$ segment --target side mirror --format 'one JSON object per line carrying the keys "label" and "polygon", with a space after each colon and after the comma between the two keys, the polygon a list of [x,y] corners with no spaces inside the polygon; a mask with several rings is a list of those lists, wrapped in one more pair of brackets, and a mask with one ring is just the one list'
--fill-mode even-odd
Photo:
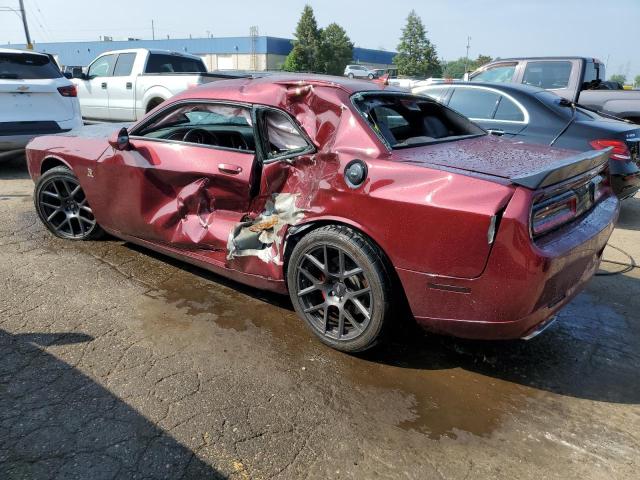
{"label": "side mirror", "polygon": [[68,79],[72,79],[73,77],[72,73],[67,71],[63,73],[63,76]]}
{"label": "side mirror", "polygon": [[131,146],[127,129],[124,127],[119,130],[119,131],[112,133],[109,138],[108,142],[114,149],[122,151],[131,149]]}
{"label": "side mirror", "polygon": [[74,67],[71,74],[72,76],[72,78],[79,79],[85,79],[85,76],[83,72],[81,67]]}

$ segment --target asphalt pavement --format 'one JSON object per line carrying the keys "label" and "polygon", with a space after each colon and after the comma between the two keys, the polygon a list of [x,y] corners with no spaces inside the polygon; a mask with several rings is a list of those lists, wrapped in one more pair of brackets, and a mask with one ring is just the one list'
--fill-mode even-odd
{"label": "asphalt pavement", "polygon": [[353,357],[324,347],[308,333],[287,298],[252,289],[116,239],[80,243],[55,239],[39,222],[33,208],[31,183],[22,160],[0,164],[0,479],[145,479],[149,478],[314,479],[623,479],[640,478],[640,268],[633,266],[640,257],[640,197],[626,201],[599,274],[545,333],[528,342],[473,342],[426,334],[408,325],[380,350]]}

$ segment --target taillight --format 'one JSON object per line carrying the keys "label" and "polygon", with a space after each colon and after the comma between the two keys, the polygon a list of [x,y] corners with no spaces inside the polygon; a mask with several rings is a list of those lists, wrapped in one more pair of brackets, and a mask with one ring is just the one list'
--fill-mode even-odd
{"label": "taillight", "polygon": [[77,97],[77,89],[75,85],[72,85],[68,86],[58,87],[58,92],[64,97]]}
{"label": "taillight", "polygon": [[614,147],[610,154],[610,159],[623,161],[627,161],[631,159],[631,154],[629,149],[627,145],[624,141],[618,140],[600,139],[590,141],[590,145],[596,150],[601,150],[610,147]]}
{"label": "taillight", "polygon": [[535,206],[532,215],[531,226],[533,235],[537,236],[554,229],[565,223],[569,222],[577,216],[578,212],[578,198],[576,194],[572,192],[568,192],[560,196],[553,198]]}

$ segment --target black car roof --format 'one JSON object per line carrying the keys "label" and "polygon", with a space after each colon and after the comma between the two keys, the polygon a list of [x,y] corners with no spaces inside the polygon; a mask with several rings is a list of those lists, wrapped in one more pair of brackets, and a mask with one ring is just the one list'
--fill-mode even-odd
{"label": "black car roof", "polygon": [[430,87],[441,87],[461,85],[466,86],[487,87],[497,89],[508,93],[511,92],[515,92],[531,94],[549,91],[538,87],[524,84],[507,82],[480,82],[455,80],[451,81],[438,83],[434,83],[427,85],[416,85],[415,88]]}

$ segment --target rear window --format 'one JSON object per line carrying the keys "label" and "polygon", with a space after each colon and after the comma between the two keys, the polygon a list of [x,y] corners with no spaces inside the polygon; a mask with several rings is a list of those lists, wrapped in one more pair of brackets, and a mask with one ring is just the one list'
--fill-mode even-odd
{"label": "rear window", "polygon": [[393,149],[412,147],[451,140],[462,137],[484,135],[485,131],[461,115],[444,106],[424,97],[410,95],[396,94],[360,93],[353,96],[353,103],[369,124],[376,134],[380,136]]}
{"label": "rear window", "polygon": [[41,55],[25,53],[0,53],[0,79],[47,79],[58,78],[62,76],[61,72],[55,64],[51,62],[50,58],[45,55]]}
{"label": "rear window", "polygon": [[179,55],[161,54],[150,54],[145,71],[147,73],[205,73],[206,71],[202,60],[185,57]]}

